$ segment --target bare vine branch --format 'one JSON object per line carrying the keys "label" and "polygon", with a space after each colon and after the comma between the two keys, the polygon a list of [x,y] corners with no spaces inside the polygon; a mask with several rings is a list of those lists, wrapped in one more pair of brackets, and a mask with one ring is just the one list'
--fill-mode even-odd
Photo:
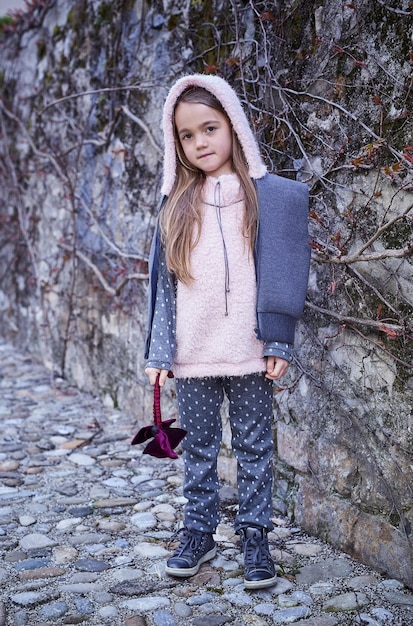
{"label": "bare vine branch", "polygon": [[413,11],[407,11],[389,6],[388,2],[383,0],[377,0],[377,2],[383,6],[389,11],[395,13],[399,15],[407,16],[411,16],[413,15]]}
{"label": "bare vine branch", "polygon": [[152,145],[159,154],[163,154],[163,150],[161,148],[156,142],[148,126],[139,118],[129,110],[130,109],[123,104],[122,110],[129,118],[140,126],[146,133]]}
{"label": "bare vine branch", "polygon": [[[344,255],[344,256],[329,257],[326,259],[320,258],[320,262],[331,263],[338,265],[350,265],[354,263],[375,261],[388,259],[391,258],[407,258],[413,255],[413,244],[409,243],[407,246],[401,249],[385,249],[382,251],[375,252],[368,254],[361,254],[361,253],[351,256]],[[318,255],[317,249],[314,253]]]}
{"label": "bare vine branch", "polygon": [[67,245],[61,242],[59,242],[58,246],[74,254],[86,264],[93,272],[107,293],[113,296],[118,296],[127,283],[132,280],[148,280],[148,273],[133,273],[125,276],[116,287],[112,287],[105,278],[101,271],[93,262],[93,261],[82,252],[76,248]]}
{"label": "bare vine branch", "polygon": [[146,262],[148,260],[146,255],[138,255],[130,253],[125,252],[118,247],[105,233],[98,222],[95,216],[82,197],[79,200],[85,210],[88,214],[93,220],[95,226],[99,233],[102,238],[115,253],[119,256],[124,258],[137,260]]}
{"label": "bare vine branch", "polygon": [[4,106],[3,102],[0,99],[0,106],[5,115],[11,119],[19,126],[20,130],[24,133],[25,137],[29,144],[34,154],[50,162],[51,162],[57,173],[62,179],[67,179],[66,175],[63,172],[56,160],[51,154],[42,152],[37,148],[32,139],[26,127],[19,117],[18,117]]}
{"label": "bare vine branch", "polygon": [[348,324],[372,328],[376,330],[382,330],[385,328],[390,330],[397,334],[402,334],[406,330],[404,326],[390,322],[385,322],[382,320],[373,320],[365,318],[359,318],[343,315],[330,310],[322,308],[307,300],[306,301],[305,306],[321,314],[334,319],[343,324]]}
{"label": "bare vine branch", "polygon": [[93,95],[98,95],[104,93],[111,93],[133,91],[133,90],[150,89],[161,86],[157,83],[143,83],[139,85],[130,85],[115,87],[109,87],[97,89],[74,93],[55,100],[49,103],[40,111],[40,115],[42,115],[49,109],[60,104],[82,97]]}
{"label": "bare vine branch", "polygon": [[371,337],[367,337],[357,328],[352,327],[352,330],[360,336],[366,341],[375,345],[378,349],[386,354],[395,361],[401,365],[409,369],[413,370],[413,364],[407,362],[401,359],[392,353],[388,350],[386,348],[381,342],[375,340]]}

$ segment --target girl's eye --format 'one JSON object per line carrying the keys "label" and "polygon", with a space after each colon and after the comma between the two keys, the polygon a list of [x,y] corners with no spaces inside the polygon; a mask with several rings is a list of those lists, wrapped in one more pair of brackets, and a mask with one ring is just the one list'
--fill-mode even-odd
{"label": "girl's eye", "polygon": [[208,128],[206,129],[208,133],[210,133],[214,131],[215,129],[215,127],[213,126],[208,126],[210,127],[206,127]]}
{"label": "girl's eye", "polygon": [[190,138],[191,137],[190,133],[187,133],[182,136],[182,140],[186,140]]}

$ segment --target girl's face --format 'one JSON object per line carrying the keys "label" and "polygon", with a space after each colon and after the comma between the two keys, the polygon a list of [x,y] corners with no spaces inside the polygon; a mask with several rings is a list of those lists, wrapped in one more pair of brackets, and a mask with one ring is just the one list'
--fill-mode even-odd
{"label": "girl's face", "polygon": [[186,157],[190,164],[201,170],[207,175],[218,177],[222,174],[232,173],[232,137],[231,126],[224,114],[204,104],[180,102],[177,106],[175,112],[175,122],[180,143]]}

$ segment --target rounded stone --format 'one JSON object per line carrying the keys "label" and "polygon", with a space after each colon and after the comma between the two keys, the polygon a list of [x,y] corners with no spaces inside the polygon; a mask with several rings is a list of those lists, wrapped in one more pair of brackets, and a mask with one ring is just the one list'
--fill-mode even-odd
{"label": "rounded stone", "polygon": [[186,618],[191,616],[192,614],[192,610],[186,603],[182,602],[177,602],[174,606],[175,613],[176,613],[178,617],[182,618]]}
{"label": "rounded stone", "polygon": [[142,542],[135,546],[134,551],[137,554],[142,557],[149,558],[160,557],[164,557],[169,556],[170,552],[161,546],[154,544]]}
{"label": "rounded stone", "polygon": [[137,513],[131,516],[130,520],[132,524],[142,530],[154,528],[157,526],[157,520],[155,516],[151,513],[147,512],[143,512],[141,513]]}
{"label": "rounded stone", "polygon": [[58,564],[68,563],[76,559],[78,555],[78,551],[74,548],[65,546],[61,546],[54,549],[53,554],[54,561]]}
{"label": "rounded stone", "polygon": [[46,620],[55,620],[63,616],[67,612],[68,608],[65,602],[59,602],[55,602],[45,605],[41,607],[39,612],[41,617]]}
{"label": "rounded stone", "polygon": [[50,547],[56,545],[56,542],[52,540],[47,536],[43,534],[37,533],[32,533],[22,537],[19,544],[22,549],[32,549]]}
{"label": "rounded stone", "polygon": [[26,526],[24,527],[30,526],[36,523],[36,519],[32,516],[28,515],[21,515],[19,518],[19,522],[21,526]]}
{"label": "rounded stone", "polygon": [[97,462],[96,461],[95,459],[85,454],[79,453],[73,453],[68,456],[68,460],[77,465],[82,466],[88,466],[93,465]]}
{"label": "rounded stone", "polygon": [[41,601],[42,597],[42,593],[32,592],[21,592],[11,596],[11,599],[13,602],[22,606],[33,606],[37,604]]}
{"label": "rounded stone", "polygon": [[322,549],[321,546],[315,544],[311,544],[307,543],[309,544],[296,544],[292,546],[294,551],[298,554],[305,556],[314,556],[320,553]]}
{"label": "rounded stone", "polygon": [[172,614],[168,611],[163,610],[155,612],[153,617],[154,619],[155,626],[177,626],[177,624],[176,620]]}
{"label": "rounded stone", "polygon": [[74,562],[73,566],[77,569],[84,572],[101,572],[106,570],[110,568],[109,564],[103,561],[96,559],[80,559]]}
{"label": "rounded stone", "polygon": [[114,619],[119,617],[119,613],[118,609],[114,606],[108,606],[110,605],[102,607],[98,610],[100,617],[103,619]]}
{"label": "rounded stone", "polygon": [[355,593],[351,592],[340,594],[329,599],[325,602],[323,606],[323,610],[327,612],[352,611],[359,609],[364,606],[368,604],[367,596],[363,593],[359,592]]}
{"label": "rounded stone", "polygon": [[121,602],[121,607],[127,608],[128,610],[135,611],[144,611],[146,612],[159,609],[170,605],[170,601],[168,598],[161,596],[147,596],[145,597],[132,599]]}
{"label": "rounded stone", "polygon": [[70,529],[75,526],[76,526],[82,521],[81,518],[66,518],[68,519],[63,519],[56,524],[56,529],[59,530],[65,530]]}

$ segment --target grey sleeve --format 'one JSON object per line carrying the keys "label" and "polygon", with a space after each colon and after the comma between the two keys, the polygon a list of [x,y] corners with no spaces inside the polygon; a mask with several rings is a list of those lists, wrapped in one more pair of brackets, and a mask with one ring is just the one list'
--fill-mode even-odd
{"label": "grey sleeve", "polygon": [[160,255],[157,287],[155,305],[148,359],[145,367],[153,367],[163,369],[172,369],[176,345],[175,334],[175,290],[173,282],[173,278],[167,269],[165,257],[163,251]]}
{"label": "grey sleeve", "polygon": [[276,341],[272,342],[266,342],[264,345],[263,356],[271,356],[278,357],[284,359],[290,363],[292,359],[292,351],[293,347],[292,344]]}

